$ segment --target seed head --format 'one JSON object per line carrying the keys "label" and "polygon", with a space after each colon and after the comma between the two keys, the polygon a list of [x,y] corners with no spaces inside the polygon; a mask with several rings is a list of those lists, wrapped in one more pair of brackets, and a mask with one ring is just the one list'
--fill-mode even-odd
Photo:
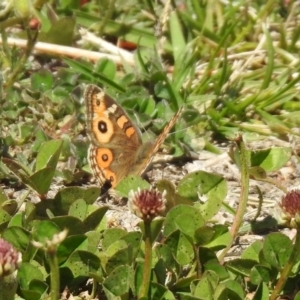
{"label": "seed head", "polygon": [[286,195],[282,197],[281,201],[279,202],[275,211],[275,217],[277,220],[279,224],[284,224],[289,227],[298,228],[300,225],[300,190],[291,190],[293,191],[289,191]]}
{"label": "seed head", "polygon": [[22,257],[21,253],[14,249],[12,245],[6,241],[0,238],[0,278],[11,274],[17,269],[20,267],[22,261]]}
{"label": "seed head", "polygon": [[155,189],[148,189],[142,190],[138,189],[135,193],[132,189],[129,193],[128,201],[129,209],[140,218],[144,220],[150,221],[157,216],[164,212],[165,208],[166,201],[165,196],[166,192],[161,193],[161,192]]}

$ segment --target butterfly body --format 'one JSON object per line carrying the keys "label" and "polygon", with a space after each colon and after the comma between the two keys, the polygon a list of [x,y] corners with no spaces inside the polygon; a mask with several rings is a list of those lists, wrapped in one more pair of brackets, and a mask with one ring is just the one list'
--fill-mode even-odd
{"label": "butterfly body", "polygon": [[93,172],[101,187],[108,181],[113,189],[123,178],[130,174],[141,175],[150,163],[152,158],[164,140],[167,134],[178,118],[180,113],[178,112],[155,142],[149,142],[143,143],[140,130],[134,124],[126,113],[116,101],[109,96],[101,89],[94,85],[88,85],[85,90],[84,95],[87,112],[87,130],[89,138],[91,142],[88,153],[88,159]]}

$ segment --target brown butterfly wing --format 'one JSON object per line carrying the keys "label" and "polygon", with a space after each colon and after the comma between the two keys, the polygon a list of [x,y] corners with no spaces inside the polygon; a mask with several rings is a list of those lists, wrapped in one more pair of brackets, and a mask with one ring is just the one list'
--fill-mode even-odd
{"label": "brown butterfly wing", "polygon": [[101,89],[94,85],[88,85],[85,90],[84,95],[87,112],[87,130],[91,143],[88,154],[88,159],[92,170],[101,187],[107,182],[113,188],[125,177],[129,174],[141,175],[149,165],[153,157],[164,141],[167,135],[178,119],[182,111],[182,108],[176,113],[164,129],[155,142],[148,142],[142,145],[141,135],[139,130],[131,121],[127,114],[118,104],[115,100],[110,97]]}
{"label": "brown butterfly wing", "polygon": [[84,96],[87,110],[87,131],[92,144],[89,149],[88,158],[95,177],[99,182],[100,186],[109,181],[112,187],[116,186],[118,182],[128,174],[131,167],[135,163],[137,151],[142,144],[141,135],[137,127],[133,124],[128,116],[115,100],[108,96],[105,92],[95,85],[88,85],[85,90]]}
{"label": "brown butterfly wing", "polygon": [[151,162],[153,157],[159,149],[162,144],[166,138],[168,134],[175,124],[180,116],[183,110],[183,107],[181,107],[172,118],[166,126],[162,132],[155,141],[154,143],[152,142],[147,142],[140,147],[138,152],[137,155],[136,164],[131,168],[130,173],[138,175],[142,175],[143,173],[147,168]]}

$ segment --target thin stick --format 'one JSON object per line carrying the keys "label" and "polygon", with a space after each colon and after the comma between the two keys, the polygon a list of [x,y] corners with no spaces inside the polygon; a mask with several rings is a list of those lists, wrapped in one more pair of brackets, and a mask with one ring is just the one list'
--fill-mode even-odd
{"label": "thin stick", "polygon": [[[65,56],[73,58],[81,58],[83,57],[91,61],[95,62],[103,58],[107,58],[113,61],[117,64],[122,65],[122,57],[119,55],[113,55],[92,51],[79,49],[77,48],[65,46],[60,46],[60,45],[41,42],[37,42],[34,47],[33,53],[41,53],[53,55],[58,56]],[[27,40],[12,38],[7,38],[7,45],[14,46],[26,49],[27,45]],[[134,65],[134,61],[126,60],[128,64]],[[0,45],[4,44],[0,37]]]}

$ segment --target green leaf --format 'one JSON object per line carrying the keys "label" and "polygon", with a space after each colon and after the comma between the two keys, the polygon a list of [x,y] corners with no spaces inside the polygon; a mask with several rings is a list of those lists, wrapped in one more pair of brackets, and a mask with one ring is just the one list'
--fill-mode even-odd
{"label": "green leaf", "polygon": [[269,31],[268,31],[267,27],[264,26],[263,29],[266,39],[267,49],[268,53],[267,54],[268,59],[267,62],[267,67],[265,71],[264,79],[261,86],[261,90],[264,90],[268,88],[272,81],[272,79],[274,68],[274,62],[275,64],[274,58],[274,54],[275,52],[273,44],[273,40],[271,36]]}
{"label": "green leaf", "polygon": [[[29,300],[38,300],[42,299],[42,293],[41,295],[40,291],[34,291],[30,289],[24,289],[20,288],[21,293],[22,297],[21,299],[24,300],[22,299]],[[49,286],[47,285],[46,285],[47,287]],[[40,282],[42,283],[41,280]]]}
{"label": "green leaf", "polygon": [[256,108],[256,111],[268,126],[270,128],[270,132],[273,132],[281,135],[285,135],[292,132],[288,125],[285,121],[281,121],[278,117],[263,110],[258,108]]}
{"label": "green leaf", "polygon": [[16,161],[10,159],[4,158],[2,158],[2,160],[9,169],[25,184],[30,188],[32,189],[41,195],[43,195],[47,193],[49,189],[51,183],[55,172],[55,169],[51,168],[46,168],[42,169],[37,172],[33,173],[30,169]]}
{"label": "green leaf", "polygon": [[63,141],[61,140],[51,140],[42,144],[42,145],[39,151],[36,159],[36,163],[35,167],[36,171],[40,170],[47,167],[53,168],[55,169],[57,165],[60,154],[62,147]]}
{"label": "green leaf", "polygon": [[56,202],[60,202],[65,206],[69,208],[65,211],[65,213],[67,213],[70,206],[72,203],[79,199],[84,199],[88,204],[92,204],[99,197],[100,193],[100,189],[95,187],[90,188],[86,189],[79,187],[66,187],[58,192],[55,197]]}
{"label": "green leaf", "polygon": [[89,204],[93,204],[99,197],[101,193],[101,189],[98,187],[91,187],[87,188],[84,189],[82,187],[81,189],[83,193],[83,197],[82,198]]}
{"label": "green leaf", "polygon": [[[173,269],[175,269],[175,267],[178,267],[178,263],[176,261],[172,251],[171,247],[165,244],[157,244],[154,249],[155,249],[155,253],[159,262],[162,261],[163,261],[163,266],[168,266],[168,268]],[[189,286],[189,283],[188,284]]]}
{"label": "green leaf", "polygon": [[195,280],[192,284],[192,290],[194,290],[193,295],[200,298],[201,299],[213,299],[213,296],[219,280],[218,276],[213,272],[211,271],[205,271],[202,276],[200,280]]}
{"label": "green leaf", "polygon": [[171,107],[172,107],[173,111],[176,111],[180,109],[185,103],[183,98],[179,92],[169,79],[164,72],[158,73],[159,76],[158,76],[160,83],[164,83],[165,87],[165,91],[166,95],[164,98],[168,99]]}
{"label": "green leaf", "polygon": [[143,236],[141,232],[128,232],[125,236],[121,237],[121,240],[125,241],[127,245],[131,247],[132,253],[132,259],[135,259],[140,251],[141,247],[142,239]]}
{"label": "green leaf", "polygon": [[20,227],[13,226],[8,228],[3,231],[2,238],[12,244],[16,249],[22,253],[25,253],[30,242],[31,238],[31,237],[30,233],[21,227]]}
{"label": "green leaf", "polygon": [[165,243],[171,250],[177,262],[181,265],[189,264],[193,261],[194,257],[194,251],[193,246],[190,239],[189,239],[183,234],[179,231],[176,231],[169,235],[165,241]]}
{"label": "green leaf", "polygon": [[108,259],[107,260],[104,266],[105,271],[109,274],[119,266],[126,265],[131,265],[132,263],[132,250],[131,246],[128,246],[125,241],[121,240],[115,242],[111,245],[110,246],[105,253]]}
{"label": "green leaf", "polygon": [[36,215],[36,206],[31,202],[26,202],[24,216],[24,226],[26,226],[27,227],[29,223],[30,223],[35,219]]}
{"label": "green leaf", "polygon": [[24,143],[26,141],[30,138],[31,138],[33,132],[35,128],[31,125],[25,124],[18,124],[17,127],[18,127],[20,136],[18,140],[20,143]]}
{"label": "green leaf", "polygon": [[111,80],[105,76],[98,72],[93,72],[93,70],[88,68],[85,64],[79,61],[76,61],[72,59],[64,58],[64,60],[70,67],[74,69],[74,72],[85,75],[89,80],[96,84],[108,85],[109,86],[120,92],[124,92],[126,90],[125,89],[112,80]]}
{"label": "green leaf", "polygon": [[183,197],[176,192],[175,186],[172,182],[165,179],[163,179],[156,182],[156,187],[162,194],[165,190],[166,194],[165,197],[167,201],[166,204],[166,208],[165,213],[166,213],[173,207],[180,204],[193,205],[193,202]]}
{"label": "green leaf", "polygon": [[29,186],[33,189],[40,195],[44,195],[48,192],[54,176],[55,174],[56,168],[47,167],[39,170],[32,175],[30,176],[29,181],[27,184]]}
{"label": "green leaf", "polygon": [[16,226],[17,227],[22,227],[23,225],[24,214],[20,212],[14,215],[13,216],[10,221],[8,225],[8,227]]}
{"label": "green leaf", "polygon": [[71,45],[73,41],[73,35],[76,23],[75,17],[71,16],[73,17],[67,17],[61,18],[52,23],[50,29],[46,32],[41,32],[38,37],[39,37],[39,41],[55,44],[67,46]]}
{"label": "green leaf", "polygon": [[181,213],[174,220],[179,230],[189,237],[193,238],[195,232],[198,227],[197,221],[195,221],[195,219],[193,215],[188,213]]}
{"label": "green leaf", "polygon": [[106,229],[103,233],[102,246],[103,251],[106,252],[111,245],[115,242],[120,240],[122,237],[126,236],[126,231],[122,229],[118,228],[108,228],[110,229]]}
{"label": "green leaf", "polygon": [[253,243],[244,250],[241,257],[243,259],[251,259],[256,261],[257,262],[261,261],[260,260],[259,257],[261,249],[262,251],[263,245],[262,241],[256,241]]}
{"label": "green leaf", "polygon": [[74,277],[74,278],[79,277],[83,277],[88,278],[90,273],[91,272],[96,273],[100,272],[97,270],[101,269],[100,261],[99,257],[87,251],[77,250],[70,256],[65,265],[66,266],[71,270]]}
{"label": "green leaf", "polygon": [[3,203],[8,200],[9,200],[4,191],[0,186],[0,205],[2,205],[2,203]]}
{"label": "green leaf", "polygon": [[[41,295],[39,299],[43,299],[46,295],[48,291],[49,287],[45,280],[42,281],[42,280],[33,279],[30,283],[29,285],[29,289],[30,291],[34,291],[40,294]],[[24,293],[24,289],[22,292]],[[34,298],[29,298],[32,299]]]}
{"label": "green leaf", "polygon": [[2,210],[6,211],[10,215],[14,215],[16,213],[18,206],[18,202],[14,200],[8,200],[4,202],[0,206]]}
{"label": "green leaf", "polygon": [[36,279],[32,279],[29,285],[28,289],[22,289],[21,287],[21,295],[27,300],[38,300],[43,299],[45,298],[49,287],[47,283],[44,281]]}
{"label": "green leaf", "polygon": [[242,287],[240,283],[234,280],[227,280],[227,281],[220,283],[217,287],[214,295],[214,299],[221,299],[228,300],[226,299],[239,300],[243,300],[245,296],[244,288]]}
{"label": "green leaf", "polygon": [[155,282],[151,282],[150,289],[150,299],[162,299],[166,300],[169,299],[171,300],[175,299],[173,294],[169,291],[167,287],[161,284]]}
{"label": "green leaf", "polygon": [[[250,275],[251,284],[252,282],[254,285],[258,285],[262,282],[263,282],[267,283],[271,281],[273,276],[271,276],[271,272],[274,273],[274,270],[266,266],[262,265],[255,265],[252,269]],[[274,275],[273,273],[272,275]]]}
{"label": "green leaf", "polygon": [[34,71],[32,75],[31,76],[31,87],[36,91],[45,92],[51,89],[53,85],[54,80],[53,75],[51,72],[46,69],[43,69],[35,73]]}
{"label": "green leaf", "polygon": [[[285,235],[284,235],[280,233],[270,233],[266,238],[263,245],[263,249],[262,249],[265,260],[272,266],[276,268],[277,270],[281,270],[283,267],[287,262],[291,254],[293,247],[291,240]],[[283,247],[284,244],[284,251],[282,251]]]}
{"label": "green leaf", "polygon": [[189,174],[185,176],[180,182],[178,186],[178,193],[182,196],[193,201],[199,200],[199,195],[204,197],[204,204],[196,204],[199,208],[206,220],[208,220],[219,211],[223,200],[226,196],[227,192],[227,186],[226,182],[223,177],[218,175],[209,173],[202,171],[197,171]]}
{"label": "green leaf", "polygon": [[195,297],[190,295],[190,293],[179,292],[178,295],[180,295],[180,299],[183,300],[199,300],[199,297]]}
{"label": "green leaf", "polygon": [[195,201],[199,200],[198,192],[201,196],[206,194],[213,189],[217,187],[219,187],[217,186],[225,180],[220,176],[215,174],[208,173],[203,171],[197,171],[189,174],[183,177],[178,186],[178,191],[181,195],[186,197],[191,198]]}
{"label": "green leaf", "polygon": [[88,239],[88,243],[87,250],[93,253],[97,254],[98,252],[98,247],[100,243],[100,241],[102,237],[102,233],[101,232],[93,231],[89,231],[91,232],[86,232],[85,235]]}
{"label": "green leaf", "polygon": [[[158,41],[154,34],[149,30],[141,28],[134,26],[128,26],[128,24],[118,22],[114,20],[106,20],[105,25],[105,33],[115,36],[121,36],[126,40],[147,48],[152,49],[157,45],[158,45]],[[92,16],[92,15],[82,11],[76,11],[76,16],[77,24],[82,26],[87,27],[93,26],[94,23],[102,22],[102,18],[98,16]],[[170,43],[167,40],[163,45],[164,49],[169,50],[171,49]]]}
{"label": "green leaf", "polygon": [[115,189],[118,193],[119,196],[126,198],[128,198],[128,195],[131,190],[137,191],[139,187],[142,190],[151,188],[151,186],[147,181],[143,180],[140,176],[130,175],[128,176],[127,176],[119,183]]}
{"label": "green leaf", "polygon": [[109,207],[107,206],[103,206],[90,213],[83,222],[86,230],[86,231],[93,230],[94,230],[99,226]]}
{"label": "green leaf", "polygon": [[182,54],[183,50],[186,45],[184,37],[182,31],[181,25],[176,11],[172,11],[174,12],[171,12],[169,21],[170,23],[170,30],[172,45],[173,50],[174,60],[177,61],[178,57]]}
{"label": "green leaf", "polygon": [[44,244],[46,241],[51,240],[52,240],[54,235],[59,233],[61,231],[59,227],[53,222],[52,221],[44,220],[45,221],[37,222],[35,223],[33,235],[34,240],[35,240]]}
{"label": "green leaf", "polygon": [[[151,242],[154,243],[160,233],[164,223],[164,219],[162,218],[155,218],[155,219],[151,221],[150,228]],[[145,232],[145,225],[144,221],[141,221],[139,224],[139,226],[141,229],[144,234]]]}
{"label": "green leaf", "polygon": [[75,217],[71,216],[59,216],[51,218],[51,221],[57,225],[60,229],[61,231],[65,229],[68,229],[68,234],[70,235],[79,234],[83,234],[85,231],[85,227],[82,221],[79,219]]}
{"label": "green leaf", "polygon": [[[191,52],[191,47],[194,47],[190,44],[189,44],[185,46],[185,47],[176,59],[174,67],[172,82],[175,89],[180,90],[185,83],[191,78],[195,75],[197,55],[195,52]],[[193,120],[191,119],[193,118],[189,119],[189,123]],[[198,112],[197,117],[199,117],[199,113]],[[188,110],[190,109],[189,107]]]}
{"label": "green leaf", "polygon": [[231,241],[231,236],[228,230],[228,227],[224,225],[220,225],[218,224],[213,227],[215,233],[213,238],[212,241],[205,245],[207,247],[214,250],[220,250],[226,247]]}
{"label": "green leaf", "polygon": [[213,238],[215,234],[215,232],[213,228],[208,226],[204,226],[199,228],[194,231],[194,236],[195,242],[197,246],[202,246],[210,242]]}
{"label": "green leaf", "polygon": [[86,218],[88,210],[88,208],[86,202],[82,199],[78,199],[71,204],[68,215],[71,216],[75,217],[81,220],[82,221]]}
{"label": "green leaf", "polygon": [[28,177],[32,174],[32,171],[26,166],[17,161],[8,158],[2,157],[2,161],[14,175],[22,181],[24,180],[26,182],[27,179],[28,181]]}
{"label": "green leaf", "polygon": [[49,210],[56,215],[64,215],[68,214],[70,207],[75,201],[79,199],[83,199],[89,204],[93,204],[100,195],[100,188],[94,187],[89,188],[85,189],[80,187],[67,187],[60,190],[55,196],[53,200],[48,199],[47,201],[42,201],[36,204],[37,214],[40,216],[47,216],[47,210]]}
{"label": "green leaf", "polygon": [[128,294],[130,289],[133,285],[134,281],[134,273],[133,269],[129,266],[119,266],[112,272],[108,276],[103,283],[103,287],[106,295],[107,295],[109,299],[117,299],[117,297],[119,297],[124,296]]}
{"label": "green leaf", "polygon": [[43,281],[46,279],[41,270],[41,267],[43,266],[38,266],[38,264],[33,265],[33,264],[24,262],[26,263],[22,263],[17,275],[18,278],[20,283],[20,287],[24,289],[28,289],[30,288],[30,284],[32,280],[38,280]]}
{"label": "green leaf", "polygon": [[[256,291],[252,300],[268,300],[269,298],[270,292],[268,288],[268,285],[264,283],[261,283],[258,287]],[[296,296],[294,299],[294,300],[298,300]]]}
{"label": "green leaf", "polygon": [[[221,281],[226,280],[230,278],[230,274],[226,267],[221,265],[220,265],[219,261],[210,261],[206,263],[205,264],[205,270],[209,270],[212,271],[217,274]],[[199,254],[199,256],[202,262],[202,258],[201,254],[203,253],[202,249],[204,248],[201,248]]]}
{"label": "green leaf", "polygon": [[11,216],[5,211],[1,209],[0,210],[0,232],[2,232],[2,230],[6,228],[11,218]]}
{"label": "green leaf", "polygon": [[[187,231],[189,231],[187,227],[193,222],[194,225],[193,225],[195,229],[203,226],[204,224],[204,220],[200,212],[197,208],[191,206],[183,205],[178,205],[171,209],[167,215],[165,219],[164,235],[167,236],[169,235],[180,227],[187,228]],[[185,216],[189,216],[188,220],[183,218],[183,217],[187,217]],[[184,225],[185,220],[186,224]],[[182,217],[182,221],[180,220]]]}
{"label": "green leaf", "polygon": [[77,250],[87,250],[87,237],[84,235],[71,235],[73,236],[68,236],[59,246],[57,250],[57,256],[59,265],[60,264],[67,260],[72,253]]}
{"label": "green leaf", "polygon": [[[294,296],[294,300],[300,300],[300,292],[299,292]],[[266,299],[267,299],[267,298],[266,297]]]}
{"label": "green leaf", "polygon": [[256,261],[249,259],[233,259],[235,260],[230,260],[226,265],[228,269],[236,274],[237,274],[249,277],[250,275],[251,269],[256,265]]}
{"label": "green leaf", "polygon": [[107,78],[113,80],[114,80],[116,73],[116,64],[112,61],[108,59],[104,58],[98,61],[95,67],[95,71],[98,73],[103,74]]}
{"label": "green leaf", "polygon": [[288,147],[273,147],[269,149],[259,150],[258,150],[254,152],[251,152],[251,166],[258,166],[262,168],[267,172],[270,172],[275,171],[283,167],[289,160],[291,156],[292,148]]}

